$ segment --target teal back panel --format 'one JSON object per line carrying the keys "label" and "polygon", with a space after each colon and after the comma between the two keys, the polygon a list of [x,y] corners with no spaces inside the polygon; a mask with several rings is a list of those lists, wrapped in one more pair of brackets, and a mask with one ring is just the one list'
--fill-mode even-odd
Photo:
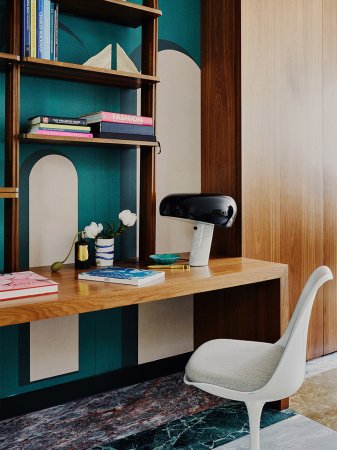
{"label": "teal back panel", "polygon": [[[5,362],[0,365],[0,398],[22,393],[114,370],[121,367],[137,364],[137,306],[80,315],[80,344],[79,353],[80,371],[32,383],[28,382],[29,364],[29,325],[3,327],[0,331],[0,361]],[[29,264],[29,175],[33,166],[40,158],[49,154],[60,154],[72,161],[78,174],[79,210],[79,230],[92,221],[100,222],[114,219],[121,209],[129,208],[134,211],[136,207],[136,153],[134,149],[118,149],[41,145],[20,145],[20,263],[23,269]],[[21,131],[25,130],[27,118],[36,115],[53,115],[76,116],[94,111],[107,110],[136,113],[136,97],[134,92],[109,87],[32,77],[22,77],[21,96]],[[136,64],[140,66],[141,31],[92,20],[81,19],[68,15],[60,15],[60,61],[82,63],[110,43],[120,43],[127,53],[131,55]],[[200,0],[160,0],[159,7],[164,11],[159,23],[159,49],[172,48],[185,53],[200,64]],[[0,163],[3,168],[4,98],[4,77],[0,73]],[[130,230],[127,237],[123,238],[121,254],[131,256],[135,254],[135,230]],[[3,202],[0,202],[0,254],[3,255]],[[0,264],[3,268],[3,261],[1,255]],[[4,0],[0,0],[0,5],[4,4]]]}

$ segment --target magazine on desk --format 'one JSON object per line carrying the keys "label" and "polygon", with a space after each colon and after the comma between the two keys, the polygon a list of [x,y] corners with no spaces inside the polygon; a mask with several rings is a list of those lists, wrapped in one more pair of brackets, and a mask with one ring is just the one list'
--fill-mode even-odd
{"label": "magazine on desk", "polygon": [[77,277],[81,280],[97,281],[114,283],[123,284],[128,284],[132,285],[141,286],[154,281],[158,281],[165,278],[165,273],[161,271],[150,270],[130,268],[108,267],[98,269],[80,273]]}
{"label": "magazine on desk", "polygon": [[17,298],[33,296],[56,293],[58,292],[58,283],[55,282],[33,272],[29,271],[23,271],[21,272],[16,272],[0,275],[0,300],[8,300]]}

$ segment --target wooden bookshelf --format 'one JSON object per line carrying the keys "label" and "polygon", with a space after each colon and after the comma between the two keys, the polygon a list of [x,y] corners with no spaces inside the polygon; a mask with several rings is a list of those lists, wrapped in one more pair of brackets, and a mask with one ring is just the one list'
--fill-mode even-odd
{"label": "wooden bookshelf", "polygon": [[23,57],[21,64],[21,70],[23,74],[44,77],[69,80],[79,82],[91,83],[103,85],[107,85],[124,88],[135,89],[141,88],[146,85],[151,85],[160,81],[159,77],[136,73],[122,72],[114,70],[105,69],[64,62],[53,61],[30,57]]}
{"label": "wooden bookshelf", "polygon": [[19,196],[19,189],[15,187],[0,187],[0,198],[18,198]]}
{"label": "wooden bookshelf", "polygon": [[90,146],[112,146],[116,147],[125,146],[136,146],[157,147],[159,143],[151,141],[125,140],[110,139],[98,138],[82,138],[78,137],[58,136],[51,136],[31,134],[20,134],[20,139],[21,143],[36,144],[66,145],[67,144],[71,145]]}
{"label": "wooden bookshelf", "polygon": [[8,53],[4,53],[0,52],[0,63],[11,63],[18,62],[20,61],[20,57],[17,55],[12,54]]}
{"label": "wooden bookshelf", "polygon": [[60,8],[60,13],[68,13],[93,19],[111,22],[116,24],[135,28],[140,26],[151,20],[155,19],[161,16],[162,12],[156,8],[136,4],[129,2],[125,2],[121,0],[59,0]]}
{"label": "wooden bookshelf", "polygon": [[0,190],[0,197],[4,198],[5,212],[5,270],[9,272],[19,270],[19,147],[20,143],[61,145],[118,147],[125,146],[140,147],[140,208],[142,212],[140,219],[140,231],[143,238],[139,246],[139,255],[143,260],[150,254],[155,252],[155,230],[156,206],[155,183],[155,159],[157,142],[126,140],[112,140],[96,138],[88,139],[73,137],[32,135],[27,133],[20,136],[20,92],[22,75],[42,77],[131,89],[141,89],[141,115],[152,117],[155,124],[156,108],[156,85],[159,81],[157,74],[158,28],[157,18],[162,14],[158,7],[158,0],[143,0],[141,5],[120,0],[58,0],[61,14],[65,13],[87,18],[91,20],[100,20],[130,27],[142,27],[142,58],[141,73],[128,73],[64,62],[59,62],[29,57],[19,58],[20,50],[20,8],[21,0],[12,0],[7,2],[8,10],[6,27],[9,31],[8,35],[9,53],[0,53],[0,66],[3,66],[6,74],[6,93],[5,186],[13,186],[12,191]]}

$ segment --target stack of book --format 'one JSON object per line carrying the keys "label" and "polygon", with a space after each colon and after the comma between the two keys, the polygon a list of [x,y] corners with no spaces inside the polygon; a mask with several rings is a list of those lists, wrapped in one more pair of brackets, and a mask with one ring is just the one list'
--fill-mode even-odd
{"label": "stack of book", "polygon": [[59,6],[56,2],[49,0],[22,0],[22,6],[21,13],[22,17],[21,24],[21,50],[22,56],[28,56],[58,61],[58,30]]}
{"label": "stack of book", "polygon": [[95,137],[109,139],[127,140],[148,141],[155,142],[156,138],[154,134],[154,129],[152,117],[148,117],[110,112],[103,112],[101,111],[81,116],[81,118],[86,120],[89,125],[90,123],[92,132]]}
{"label": "stack of book", "polygon": [[90,132],[91,130],[87,123],[85,119],[78,118],[74,118],[51,116],[36,116],[29,119],[28,122],[29,127],[27,132],[30,134],[46,135],[59,136],[77,137],[84,138],[92,138],[93,134]]}

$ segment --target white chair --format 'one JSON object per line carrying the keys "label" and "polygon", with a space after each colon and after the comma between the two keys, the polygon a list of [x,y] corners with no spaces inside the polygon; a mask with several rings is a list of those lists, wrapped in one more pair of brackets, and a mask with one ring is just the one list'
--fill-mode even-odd
{"label": "white chair", "polygon": [[199,388],[209,393],[225,398],[245,402],[248,411],[250,431],[250,450],[259,450],[259,432],[261,413],[265,403],[288,397],[297,391],[303,382],[305,373],[306,355],[306,347],[309,321],[314,300],[318,289],[327,281],[333,278],[331,271],[327,266],[321,266],[312,273],[303,290],[288,326],[282,337],[274,344],[259,342],[222,339],[211,340],[200,346],[193,354],[187,364],[184,379],[185,383]]}

